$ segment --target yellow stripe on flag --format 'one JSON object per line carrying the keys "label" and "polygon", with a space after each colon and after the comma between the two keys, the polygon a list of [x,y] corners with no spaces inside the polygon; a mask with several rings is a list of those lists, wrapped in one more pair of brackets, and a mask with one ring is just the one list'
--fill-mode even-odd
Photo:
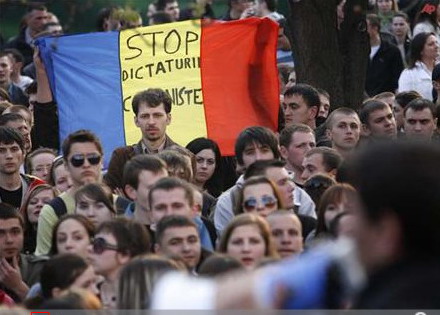
{"label": "yellow stripe on flag", "polygon": [[167,134],[175,141],[181,145],[185,145],[194,138],[207,135],[201,83],[200,58],[201,25],[199,20],[195,20],[125,30],[120,32],[120,54],[122,89],[124,104],[124,117],[125,137],[127,145],[137,143],[142,136],[140,130],[135,126],[131,103],[132,97],[138,92],[150,88],[161,88],[167,91],[173,100],[171,125],[167,127]]}

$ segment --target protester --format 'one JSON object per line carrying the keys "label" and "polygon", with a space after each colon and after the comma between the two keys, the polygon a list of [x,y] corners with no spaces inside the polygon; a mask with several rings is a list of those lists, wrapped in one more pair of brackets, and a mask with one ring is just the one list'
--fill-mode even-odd
{"label": "protester", "polygon": [[54,187],[61,193],[66,192],[72,185],[70,174],[65,167],[63,156],[59,156],[54,159],[48,174],[47,177],[47,183]]}
{"label": "protester", "polygon": [[27,174],[33,175],[47,182],[48,182],[48,178],[51,167],[52,169],[52,164],[56,156],[54,150],[47,148],[40,148],[33,151],[26,156],[25,166],[25,170]]}

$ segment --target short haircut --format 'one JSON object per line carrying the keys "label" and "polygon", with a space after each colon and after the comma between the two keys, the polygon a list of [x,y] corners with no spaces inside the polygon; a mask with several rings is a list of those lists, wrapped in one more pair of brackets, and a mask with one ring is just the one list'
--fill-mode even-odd
{"label": "short haircut", "polygon": [[244,175],[244,179],[247,179],[251,177],[258,176],[265,176],[266,170],[273,167],[278,168],[282,168],[284,167],[286,163],[284,161],[280,160],[259,160],[250,165],[246,171]]}
{"label": "short haircut", "polygon": [[24,62],[24,58],[22,53],[18,50],[14,48],[8,48],[4,49],[4,51],[12,56],[15,62],[19,62],[23,63]]}
{"label": "short haircut", "polygon": [[164,90],[160,89],[151,88],[146,90],[139,92],[133,97],[132,104],[132,110],[137,117],[139,110],[139,106],[142,104],[146,104],[147,107],[151,107],[155,108],[163,104],[166,113],[171,113],[172,100],[170,96]]}
{"label": "short haircut", "polygon": [[[26,118],[19,112],[23,111],[27,113],[31,118],[32,121],[33,119],[33,114],[28,107],[27,107],[23,105],[12,105],[7,109],[9,113],[15,113],[20,115],[21,116],[26,120]],[[4,115],[6,115],[5,113]]]}
{"label": "short haircut", "polygon": [[[25,118],[21,115],[15,112],[11,112],[9,113],[8,113],[0,115],[0,126],[5,126],[10,122],[21,121],[25,121]],[[16,106],[14,105],[9,108]]]}
{"label": "short haircut", "polygon": [[235,143],[235,152],[238,163],[242,165],[244,164],[243,159],[243,153],[246,147],[251,144],[255,143],[268,146],[272,151],[275,158],[279,160],[280,156],[278,145],[278,141],[276,136],[273,131],[265,127],[257,126],[253,126],[245,129],[240,133]]}
{"label": "short haircut", "polygon": [[330,99],[330,94],[324,89],[320,88],[316,88],[316,90],[318,93],[318,95],[322,95],[329,99]]}
{"label": "short haircut", "polygon": [[163,190],[168,191],[176,189],[183,189],[185,197],[188,201],[190,207],[194,206],[194,194],[192,186],[179,178],[171,177],[167,177],[161,179],[154,184],[151,188],[148,195],[149,201],[150,209],[152,209],[153,201],[153,193],[158,190]]}
{"label": "short haircut", "polygon": [[68,156],[70,153],[71,148],[74,143],[87,143],[89,142],[94,143],[98,151],[102,156],[103,152],[103,149],[101,143],[99,139],[95,134],[88,130],[79,130],[77,131],[72,133],[67,136],[62,145],[62,148],[63,158],[67,161]]}
{"label": "short haircut", "polygon": [[380,93],[374,96],[373,99],[383,100],[384,99],[392,97],[395,97],[395,94],[391,92],[384,92]]}
{"label": "short haircut", "polygon": [[215,255],[211,255],[205,260],[203,262],[200,266],[198,273],[200,276],[209,277],[214,277],[228,273],[234,271],[243,270],[244,268],[243,264],[238,259],[225,254],[220,254],[216,253]]}
{"label": "short haircut", "polygon": [[164,24],[173,22],[171,15],[163,11],[156,11],[150,18],[150,26],[152,20],[154,23],[154,25]]}
{"label": "short haircut", "polygon": [[378,143],[370,146],[360,153],[356,159],[351,160],[350,171],[353,183],[360,195],[363,206],[362,210],[369,221],[373,224],[388,214],[396,216],[401,229],[403,256],[409,259],[414,258],[423,260],[432,258],[438,259],[440,252],[440,179],[440,147],[424,143],[396,141],[398,142]]}
{"label": "short haircut", "polygon": [[183,174],[169,174],[170,176],[174,175],[175,176],[183,179],[191,183],[192,177],[192,164],[189,164],[187,159],[184,156],[184,155],[174,150],[168,149],[170,150],[164,150],[159,152],[157,156],[163,160],[166,164],[168,169],[172,169],[176,172],[179,169],[183,170]]}
{"label": "short haircut", "polygon": [[125,164],[123,174],[123,185],[130,185],[132,188],[137,189],[139,185],[139,176],[142,171],[149,171],[155,174],[162,172],[167,173],[167,165],[163,160],[156,156],[150,155],[143,155],[137,155],[132,158]]}
{"label": "short haircut", "polygon": [[319,110],[320,102],[319,95],[317,90],[313,86],[306,84],[296,84],[288,89],[284,92],[284,96],[301,95],[304,100],[308,108],[314,107],[317,107]]}
{"label": "short haircut", "polygon": [[28,14],[29,13],[35,10],[38,11],[47,11],[47,7],[43,5],[38,3],[33,3],[35,4],[29,4],[27,10]]}
{"label": "short haircut", "polygon": [[281,131],[279,138],[280,145],[287,148],[291,143],[292,139],[292,135],[297,132],[305,133],[309,133],[314,135],[314,131],[308,125],[302,124],[290,124]]}
{"label": "short haircut", "polygon": [[377,111],[377,110],[381,110],[388,107],[389,109],[389,105],[384,102],[380,100],[372,99],[367,99],[362,105],[359,111],[359,117],[362,124],[364,124],[368,126],[369,122],[369,117],[371,113]]}
{"label": "short haircut", "polygon": [[158,11],[160,11],[164,10],[167,4],[171,3],[178,2],[178,0],[158,0],[156,3],[156,7]]}
{"label": "short haircut", "polygon": [[343,161],[343,159],[339,152],[334,149],[326,147],[317,147],[312,149],[305,154],[305,157],[309,157],[315,154],[321,154],[323,159],[323,164],[327,172],[329,172],[335,169],[339,168]]}
{"label": "short haircut", "polygon": [[21,133],[14,129],[9,127],[1,126],[0,127],[0,144],[5,144],[10,145],[14,143],[14,142],[17,143],[23,153],[25,152],[25,141]]}
{"label": "short haircut", "polygon": [[4,51],[0,51],[0,58],[6,57],[9,61],[11,66],[12,66],[13,61],[11,56],[9,55],[10,54]]}
{"label": "short haircut", "polygon": [[50,148],[39,148],[27,154],[25,161],[25,173],[30,174],[33,168],[32,161],[32,159],[36,156],[40,154],[51,154],[54,156],[54,160],[57,155],[55,151],[56,150],[54,150]]}
{"label": "short haircut", "polygon": [[150,237],[144,225],[136,221],[123,218],[115,218],[115,219],[101,223],[98,228],[96,234],[101,233],[107,233],[113,235],[117,243],[118,251],[132,257],[142,254],[145,254],[149,252],[151,247]]}
{"label": "short haircut", "polygon": [[367,14],[366,19],[369,21],[370,25],[377,28],[378,32],[380,32],[381,28],[381,24],[380,19],[377,14]]}
{"label": "short haircut", "polygon": [[25,229],[24,221],[22,217],[17,210],[13,206],[9,204],[4,202],[0,202],[0,220],[18,219],[19,223],[23,230]]}
{"label": "short haircut", "polygon": [[171,216],[166,216],[164,217],[157,223],[155,235],[156,239],[156,243],[160,244],[162,241],[166,230],[170,228],[193,227],[196,231],[198,235],[197,229],[197,225],[190,219],[184,216],[178,215],[169,215]]}
{"label": "short haircut", "polygon": [[404,109],[404,117],[405,117],[408,110],[408,109],[412,109],[414,111],[421,111],[427,108],[431,113],[434,120],[436,117],[437,112],[437,108],[436,106],[433,102],[426,99],[420,98],[421,99],[416,99],[407,104],[407,105]]}
{"label": "short haircut", "polygon": [[406,92],[401,92],[396,95],[395,97],[395,101],[400,107],[405,108],[407,104],[414,100],[422,97],[418,92],[414,91],[404,91]]}
{"label": "short haircut", "polygon": [[399,17],[404,18],[406,22],[409,22],[409,18],[407,14],[406,13],[402,11],[397,11],[399,12],[395,12],[393,16],[393,19],[397,17]]}
{"label": "short haircut", "polygon": [[327,119],[325,123],[325,125],[327,129],[331,129],[333,127],[335,116],[338,114],[340,114],[348,116],[356,116],[359,120],[359,116],[358,115],[353,109],[345,107],[340,107],[331,112]]}
{"label": "short haircut", "polygon": [[[319,205],[319,203],[324,192],[330,187],[336,184],[336,181],[331,177],[325,174],[318,174],[314,175],[305,181],[303,189],[307,192],[312,199],[315,205]],[[338,168],[338,174],[340,173]]]}

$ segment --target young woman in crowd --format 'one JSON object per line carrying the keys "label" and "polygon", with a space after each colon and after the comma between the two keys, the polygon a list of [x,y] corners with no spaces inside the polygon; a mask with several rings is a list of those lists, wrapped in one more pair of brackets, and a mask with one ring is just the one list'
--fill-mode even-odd
{"label": "young woman in crowd", "polygon": [[71,181],[70,176],[68,172],[65,168],[64,163],[62,156],[58,156],[58,157],[54,159],[54,160],[47,178],[47,182],[52,186],[57,188],[60,193],[64,192],[70,188],[72,184],[71,185]]}
{"label": "young woman in crowd", "polygon": [[99,226],[102,222],[110,220],[115,217],[116,213],[112,202],[113,198],[111,192],[106,190],[102,185],[93,183],[94,184],[88,184],[82,187],[76,192],[75,197],[75,205],[76,203],[75,213],[86,217],[94,224],[95,228]]}
{"label": "young woman in crowd", "polygon": [[52,166],[53,162],[56,157],[56,153],[52,149],[46,148],[40,148],[33,151],[26,156],[25,170],[27,174],[35,176],[47,182],[49,173]]}
{"label": "young woman in crowd", "polygon": [[432,79],[432,72],[435,66],[436,60],[438,56],[438,45],[437,38],[434,33],[427,33],[423,32],[418,34],[413,38],[410,49],[410,55],[409,66],[401,74],[398,83],[398,88],[399,92],[409,91],[413,90],[419,93],[424,98],[431,100],[433,99],[432,92],[433,88]]}
{"label": "young woman in crowd", "polygon": [[76,214],[64,215],[56,224],[53,231],[52,244],[50,253],[53,255],[60,253],[74,253],[84,258],[88,258],[88,248],[95,234],[95,228],[92,222],[84,216]]}
{"label": "young woman in crowd", "polygon": [[283,208],[281,198],[278,189],[274,183],[265,177],[261,176],[257,177],[252,177],[244,182],[241,195],[241,202],[238,203],[239,209],[237,209],[237,213],[251,213],[266,217],[271,213],[275,211]]}
{"label": "young woman in crowd", "polygon": [[218,197],[221,193],[222,182],[221,167],[221,155],[217,143],[209,139],[200,137],[202,138],[197,138],[191,141],[186,147],[189,150],[195,155],[196,163],[196,168],[194,176],[194,184],[203,190],[215,197]]}
{"label": "young woman in crowd", "polygon": [[23,250],[24,253],[34,253],[36,245],[37,230],[38,218],[41,211],[44,205],[48,203],[54,198],[58,195],[58,191],[51,186],[46,184],[42,184],[34,187],[28,192],[24,202],[21,208],[20,207],[20,212],[23,218],[25,225],[24,245]]}
{"label": "young woman in crowd", "polygon": [[172,271],[179,270],[177,263],[170,259],[152,255],[145,255],[134,259],[125,266],[123,268],[119,276],[118,301],[117,299],[118,309],[148,309],[150,306],[150,300],[154,287],[154,286],[160,277],[167,272]]}
{"label": "young woman in crowd", "polygon": [[438,41],[440,41],[440,30],[439,19],[440,21],[439,1],[437,0],[426,0],[421,2],[421,7],[415,18],[413,33],[413,37],[423,32],[434,33]]}
{"label": "young woman in crowd", "polygon": [[262,217],[252,214],[241,214],[233,219],[226,228],[222,235],[219,245],[218,252],[225,253],[241,261],[247,270],[251,270],[258,266],[259,262],[264,258],[278,258],[276,250],[271,237],[270,229],[267,222]]}
{"label": "young woman in crowd", "polygon": [[397,0],[377,0],[376,3],[377,10],[377,14],[381,21],[381,31],[384,32],[391,32],[391,26],[392,20],[394,13],[398,11]]}

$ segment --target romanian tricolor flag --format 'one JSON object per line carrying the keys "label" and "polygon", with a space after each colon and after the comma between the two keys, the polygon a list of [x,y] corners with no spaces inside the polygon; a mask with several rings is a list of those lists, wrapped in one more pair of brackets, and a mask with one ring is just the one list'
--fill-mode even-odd
{"label": "romanian tricolor flag", "polygon": [[265,126],[275,130],[277,126],[279,103],[279,92],[276,60],[277,24],[269,19],[252,18],[233,22],[208,22],[195,20],[131,29],[118,32],[96,33],[44,38],[37,43],[47,70],[53,94],[59,106],[60,132],[61,140],[74,130],[89,129],[95,132],[103,142],[107,159],[116,147],[136,143],[141,139],[141,133],[134,123],[134,115],[131,108],[131,99],[139,91],[149,88],[161,88],[167,91],[173,100],[172,120],[167,132],[174,141],[184,145],[196,137],[205,136],[218,142],[223,155],[233,155],[235,138],[243,128],[254,125]]}

